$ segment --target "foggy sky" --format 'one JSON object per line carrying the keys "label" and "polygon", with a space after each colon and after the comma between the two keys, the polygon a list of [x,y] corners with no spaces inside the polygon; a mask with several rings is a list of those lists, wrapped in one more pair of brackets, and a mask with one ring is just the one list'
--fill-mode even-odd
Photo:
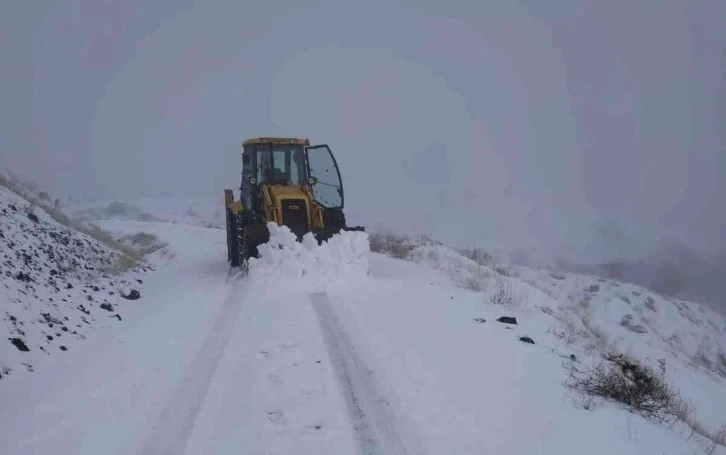
{"label": "foggy sky", "polygon": [[501,2],[325,1],[309,2],[165,1],[161,2],[70,0],[62,2],[12,2],[0,17],[0,166],[37,181],[60,197],[125,199],[157,195],[209,198],[211,204],[222,203],[222,188],[240,186],[240,143],[249,136],[294,135],[329,144],[336,154],[345,179],[347,211],[353,222],[426,232],[457,244],[524,248],[547,255],[567,255],[584,260],[637,255],[654,244],[684,238],[701,248],[723,250],[726,226],[723,196],[726,192],[726,9],[720,0],[636,2],[628,0],[578,1],[573,0]]}

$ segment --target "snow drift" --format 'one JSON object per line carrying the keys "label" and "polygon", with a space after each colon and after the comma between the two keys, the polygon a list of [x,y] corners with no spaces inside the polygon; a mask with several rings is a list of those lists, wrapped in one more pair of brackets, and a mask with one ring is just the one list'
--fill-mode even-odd
{"label": "snow drift", "polygon": [[259,257],[250,259],[249,277],[251,282],[264,287],[275,287],[285,282],[286,288],[295,288],[300,290],[317,291],[324,290],[330,286],[348,283],[366,277],[369,270],[367,254],[370,250],[367,233],[357,231],[347,231],[339,233],[319,245],[311,233],[306,234],[300,243],[296,240],[296,236],[285,226],[279,226],[275,223],[268,223],[270,238],[268,242],[258,247]]}

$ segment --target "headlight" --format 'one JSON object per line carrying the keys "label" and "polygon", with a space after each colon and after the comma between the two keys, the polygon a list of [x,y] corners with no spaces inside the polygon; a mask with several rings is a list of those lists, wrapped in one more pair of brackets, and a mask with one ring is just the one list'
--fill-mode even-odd
{"label": "headlight", "polygon": [[309,185],[315,185],[317,182],[317,178],[313,177],[309,177],[308,181]]}
{"label": "headlight", "polygon": [[248,181],[249,181],[249,183],[253,185],[256,184],[256,178],[254,177],[250,177]]}

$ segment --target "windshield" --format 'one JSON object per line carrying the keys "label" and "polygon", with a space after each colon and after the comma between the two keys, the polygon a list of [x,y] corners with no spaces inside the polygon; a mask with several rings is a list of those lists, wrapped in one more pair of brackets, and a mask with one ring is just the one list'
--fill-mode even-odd
{"label": "windshield", "polygon": [[290,183],[296,185],[302,184],[305,180],[303,150],[302,146],[296,145],[273,144],[271,150],[270,145],[262,145],[258,147],[257,152],[256,178],[259,183],[272,183],[283,184]]}

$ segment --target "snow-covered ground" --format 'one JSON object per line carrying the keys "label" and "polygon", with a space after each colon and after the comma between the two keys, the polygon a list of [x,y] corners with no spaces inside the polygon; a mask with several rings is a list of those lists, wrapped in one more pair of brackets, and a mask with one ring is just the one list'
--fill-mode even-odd
{"label": "snow-covered ground", "polygon": [[[246,278],[228,273],[224,232],[192,224],[110,218],[98,222],[119,238],[141,232],[159,238],[166,246],[149,256],[140,300],[125,301],[123,319],[93,332],[67,352],[37,361],[33,373],[11,374],[0,379],[0,453],[147,454],[249,453],[254,454],[438,454],[442,453],[571,454],[702,454],[710,446],[682,425],[660,426],[609,402],[585,411],[565,386],[567,362],[587,364],[609,345],[656,365],[665,357],[668,378],[693,405],[702,424],[715,431],[726,422],[726,384],[717,361],[724,349],[724,319],[694,303],[670,302],[640,288],[574,275],[564,275],[513,267],[511,282],[517,305],[494,305],[491,296],[504,279],[490,267],[475,263],[443,247],[421,246],[407,262],[368,251],[366,234],[353,232],[333,238],[328,245],[293,244],[284,229],[274,231],[271,244]],[[498,322],[500,317],[515,317],[518,324]],[[13,217],[13,226],[25,226],[25,221]],[[42,333],[40,324],[25,331]],[[25,304],[37,299],[26,295]],[[713,453],[726,454],[722,446]],[[534,344],[520,341],[529,336]]]}

